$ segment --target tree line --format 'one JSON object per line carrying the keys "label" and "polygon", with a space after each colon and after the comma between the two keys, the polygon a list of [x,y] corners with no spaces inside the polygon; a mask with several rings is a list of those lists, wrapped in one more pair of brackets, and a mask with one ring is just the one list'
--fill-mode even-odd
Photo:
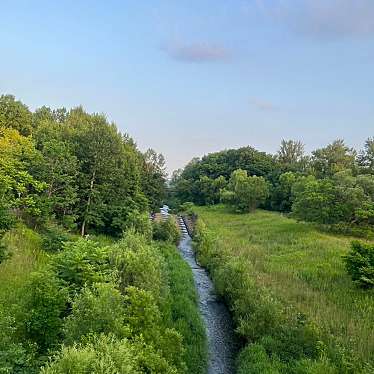
{"label": "tree line", "polygon": [[1,95],[0,101],[0,233],[5,231],[14,217],[19,217],[35,227],[42,227],[52,220],[70,230],[79,231],[83,235],[91,232],[108,234],[118,236],[131,225],[135,213],[141,214],[158,208],[164,199],[165,191],[165,162],[163,156],[150,149],[144,153],[140,152],[132,138],[126,134],[121,134],[115,124],[108,121],[104,114],[89,114],[82,107],[53,109],[44,106],[31,112],[27,106],[10,95]]}
{"label": "tree line", "polygon": [[289,213],[301,220],[333,226],[342,229],[371,230],[374,224],[374,138],[369,138],[360,152],[347,146],[343,140],[338,139],[325,147],[316,150],[307,156],[301,141],[283,140],[277,153],[273,155],[261,152],[251,147],[231,149],[209,154],[201,158],[195,158],[182,170],[177,170],[173,174],[170,186],[170,201],[175,205],[188,201],[198,205],[206,205],[224,202],[239,211],[250,211],[259,206],[266,209]]}

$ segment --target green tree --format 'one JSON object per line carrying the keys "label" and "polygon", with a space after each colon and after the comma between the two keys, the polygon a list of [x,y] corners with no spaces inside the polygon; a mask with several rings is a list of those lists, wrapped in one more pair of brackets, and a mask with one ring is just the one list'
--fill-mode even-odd
{"label": "green tree", "polygon": [[336,173],[347,169],[354,170],[355,168],[356,153],[353,149],[346,146],[344,140],[338,139],[324,148],[318,149],[312,152],[312,166],[314,170],[315,175],[319,178],[331,177]]}
{"label": "green tree", "polygon": [[223,202],[236,208],[237,210],[242,212],[255,210],[261,203],[264,203],[269,194],[269,185],[263,177],[252,176],[248,176],[245,170],[237,169],[232,174],[227,189],[222,190],[221,195],[222,202]]}
{"label": "green tree", "polygon": [[152,149],[148,149],[142,156],[142,189],[144,193],[148,200],[150,209],[154,211],[158,210],[161,206],[165,198],[166,194],[166,181],[165,160],[163,155],[156,152]]}
{"label": "green tree", "polygon": [[308,157],[305,156],[304,148],[306,148],[302,142],[293,140],[286,140],[282,139],[280,147],[277,154],[277,159],[281,166],[283,170],[288,171],[292,171],[296,172],[298,171],[302,172],[306,169],[308,162]]}
{"label": "green tree", "polygon": [[32,115],[28,108],[21,102],[16,100],[14,96],[10,95],[0,95],[0,127],[11,128],[16,130],[22,135],[27,136],[31,134],[32,130]]}
{"label": "green tree", "polygon": [[364,149],[359,153],[358,160],[359,165],[364,169],[367,173],[374,174],[374,137],[370,138],[368,138],[365,143]]}

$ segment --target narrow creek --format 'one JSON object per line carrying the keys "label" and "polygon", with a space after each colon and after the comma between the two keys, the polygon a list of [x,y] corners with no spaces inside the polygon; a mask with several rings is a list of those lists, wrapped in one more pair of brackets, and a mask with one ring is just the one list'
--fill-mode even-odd
{"label": "narrow creek", "polygon": [[230,374],[234,373],[234,359],[237,346],[232,323],[231,317],[227,308],[218,298],[215,293],[213,284],[208,275],[207,271],[197,263],[194,252],[192,248],[192,240],[188,233],[182,218],[179,218],[179,224],[182,231],[182,238],[179,247],[182,256],[192,269],[194,279],[199,298],[199,308],[205,324],[207,333],[209,358],[208,365],[208,374]]}

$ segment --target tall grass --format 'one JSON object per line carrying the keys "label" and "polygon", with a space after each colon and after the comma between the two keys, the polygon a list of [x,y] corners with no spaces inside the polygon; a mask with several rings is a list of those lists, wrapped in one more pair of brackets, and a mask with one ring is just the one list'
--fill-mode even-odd
{"label": "tall grass", "polygon": [[214,240],[214,250],[203,250],[200,254],[213,274],[217,285],[231,295],[223,295],[232,306],[240,303],[240,293],[231,291],[227,284],[222,286],[226,265],[236,260],[248,278],[259,291],[259,297],[265,293],[270,295],[272,305],[279,304],[286,313],[296,313],[310,321],[319,338],[322,339],[333,360],[338,360],[349,372],[358,372],[358,367],[365,367],[365,363],[374,364],[374,293],[357,289],[343,267],[342,256],[348,252],[351,239],[347,237],[335,236],[318,231],[311,225],[300,223],[276,213],[261,211],[242,215],[231,213],[221,206],[196,208],[199,216],[206,224]]}
{"label": "tall grass", "polygon": [[0,264],[0,305],[5,305],[10,306],[18,302],[18,291],[28,278],[29,274],[47,261],[49,256],[41,249],[42,244],[42,240],[39,234],[28,228],[22,224],[19,224],[7,233],[3,239],[4,244],[8,247],[11,253],[11,257]]}

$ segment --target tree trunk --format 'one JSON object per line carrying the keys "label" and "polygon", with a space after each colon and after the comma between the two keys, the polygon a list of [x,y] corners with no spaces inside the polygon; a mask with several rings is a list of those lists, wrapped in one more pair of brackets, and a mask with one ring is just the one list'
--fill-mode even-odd
{"label": "tree trunk", "polygon": [[90,183],[90,190],[88,198],[87,203],[85,214],[82,224],[81,232],[81,236],[84,236],[85,234],[85,233],[87,222],[86,222],[90,207],[91,203],[91,198],[94,185],[95,177],[96,173],[94,170]]}

